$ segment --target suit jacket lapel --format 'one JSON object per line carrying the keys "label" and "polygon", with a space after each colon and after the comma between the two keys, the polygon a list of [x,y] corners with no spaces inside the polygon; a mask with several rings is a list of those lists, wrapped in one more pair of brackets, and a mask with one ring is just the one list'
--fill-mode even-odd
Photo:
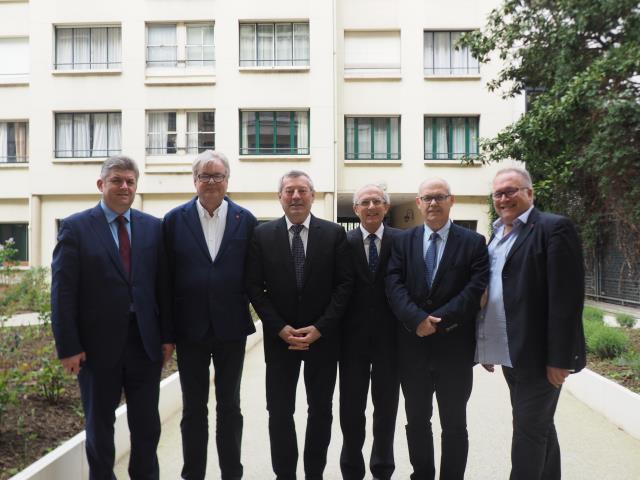
{"label": "suit jacket lapel", "polygon": [[458,228],[455,224],[451,223],[444,251],[437,269],[435,278],[432,284],[432,291],[436,289],[445,273],[449,268],[452,263],[461,242],[459,236]]}
{"label": "suit jacket lapel", "polygon": [[303,289],[311,273],[311,267],[313,264],[313,259],[318,249],[316,244],[320,245],[324,244],[321,240],[322,230],[320,226],[313,215],[311,217],[309,227],[305,257],[303,280]]}
{"label": "suit jacket lapel", "polygon": [[108,255],[114,264],[121,276],[128,282],[129,280],[128,275],[125,273],[121,258],[109,226],[101,206],[98,204],[91,212],[91,225],[100,241],[103,245]]}
{"label": "suit jacket lapel", "polygon": [[240,207],[225,197],[228,203],[228,206],[225,227],[223,236],[215,261],[223,255],[230,242],[230,239],[234,237],[242,219],[242,211]]}
{"label": "suit jacket lapel", "polygon": [[365,252],[362,233],[359,227],[356,228],[347,233],[348,240],[352,246],[352,250],[354,251],[354,264],[356,269],[359,270],[361,278],[369,278],[371,274],[368,267],[368,264]]}
{"label": "suit jacket lapel", "polygon": [[538,217],[538,211],[534,208],[529,215],[527,223],[525,224],[520,232],[518,232],[518,236],[515,241],[509,252],[505,261],[505,264],[510,261],[511,258],[514,254],[522,245],[529,236],[533,230]]}
{"label": "suit jacket lapel", "polygon": [[288,230],[287,229],[287,225],[284,215],[275,225],[273,234],[274,236],[274,244],[273,248],[277,250],[277,256],[283,260],[282,263],[285,268],[287,277],[290,279],[290,282],[295,290],[297,287],[295,275],[295,269],[293,263],[293,256],[292,256]]}
{"label": "suit jacket lapel", "polygon": [[380,274],[381,270],[380,265],[384,264],[389,256],[391,251],[392,238],[385,227],[383,233],[379,255],[378,268],[376,271],[375,275],[376,279]]}
{"label": "suit jacket lapel", "polygon": [[414,271],[414,275],[418,282],[418,290],[426,296],[429,292],[429,288],[426,281],[426,268],[424,260],[424,250],[423,246],[424,232],[424,226],[416,226],[412,238],[412,250],[418,258],[409,260]]}
{"label": "suit jacket lapel", "polygon": [[139,252],[141,252],[144,241],[145,232],[148,230],[145,225],[146,219],[137,210],[131,209],[131,213],[130,217],[131,221],[130,225],[131,229],[131,278],[134,279],[134,274],[137,270],[138,262],[140,257]]}
{"label": "suit jacket lapel", "polygon": [[194,238],[194,239],[201,250],[205,257],[212,261],[210,253],[206,243],[206,241],[198,213],[198,209],[196,205],[197,197],[195,197],[190,203],[186,205],[182,212],[185,222]]}

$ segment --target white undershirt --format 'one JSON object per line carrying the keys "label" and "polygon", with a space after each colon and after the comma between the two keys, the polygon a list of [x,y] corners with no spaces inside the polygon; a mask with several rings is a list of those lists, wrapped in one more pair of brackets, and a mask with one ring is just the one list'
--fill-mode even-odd
{"label": "white undershirt", "polygon": [[228,207],[228,203],[224,198],[219,207],[210,216],[205,208],[201,205],[199,199],[196,203],[202,228],[204,233],[205,239],[212,261],[215,260],[221,244],[225,229]]}

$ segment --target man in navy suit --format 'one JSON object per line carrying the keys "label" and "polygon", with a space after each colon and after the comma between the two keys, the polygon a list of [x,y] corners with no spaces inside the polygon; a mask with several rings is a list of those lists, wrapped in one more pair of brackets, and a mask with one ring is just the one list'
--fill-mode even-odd
{"label": "man in navy suit", "polygon": [[182,478],[189,480],[203,480],[206,473],[208,434],[209,365],[213,359],[216,403],[216,443],[222,480],[239,479],[244,475],[241,460],[241,443],[243,423],[240,406],[240,387],[245,353],[246,337],[255,331],[244,286],[245,259],[249,240],[257,221],[251,213],[226,197],[230,172],[228,160],[221,152],[208,150],[198,155],[193,164],[193,180],[197,195],[190,201],[171,210],[164,218],[164,229],[173,289],[173,312],[177,339],[176,346],[183,400],[183,414],[181,423],[183,458]]}
{"label": "man in navy suit", "polygon": [[340,375],[340,420],[343,436],[340,464],[343,480],[362,480],[365,475],[365,464],[362,452],[365,436],[365,412],[369,387],[371,382],[371,394],[374,407],[373,420],[373,443],[370,458],[369,467],[374,478],[389,480],[395,468],[393,446],[399,395],[396,340],[397,320],[391,311],[385,293],[384,281],[393,238],[401,231],[384,225],[383,220],[390,207],[389,196],[379,186],[369,184],[359,189],[353,195],[353,208],[360,221],[360,226],[346,233],[353,265],[354,289],[342,327],[342,342],[339,365]]}
{"label": "man in navy suit", "polygon": [[585,345],[582,321],[582,311],[584,299],[584,272],[581,243],[575,228],[569,219],[537,210],[533,205],[533,189],[529,172],[518,168],[507,168],[498,172],[493,182],[493,203],[499,218],[495,223],[489,249],[491,260],[491,274],[486,304],[478,318],[477,360],[489,371],[493,372],[495,364],[500,364],[509,389],[513,415],[512,462],[511,480],[556,480],[561,478],[560,450],[554,422],[554,416],[562,384],[569,374],[585,367]]}
{"label": "man in navy suit", "polygon": [[97,185],[103,197],[96,207],[70,216],[62,222],[53,254],[51,303],[52,309],[52,327],[58,353],[65,370],[78,376],[86,424],[86,448],[91,480],[110,480],[115,478],[113,471],[115,450],[113,437],[115,412],[124,390],[131,438],[129,473],[131,479],[159,479],[159,468],[156,453],[161,428],[158,407],[160,374],[163,362],[169,359],[174,349],[169,306],[165,303],[168,294],[166,264],[160,220],[130,208],[135,196],[139,173],[135,162],[127,156],[109,157],[103,164]]}
{"label": "man in navy suit", "polygon": [[412,480],[434,479],[435,475],[433,440],[431,427],[432,399],[435,392],[442,429],[440,480],[463,480],[468,452],[468,437],[466,425],[466,407],[472,388],[475,342],[475,317],[480,307],[480,298],[487,284],[489,272],[488,254],[484,239],[481,235],[452,223],[448,215],[455,200],[447,182],[441,179],[431,179],[421,183],[416,201],[425,223],[395,236],[386,281],[386,290],[392,310],[400,321],[398,338],[400,380],[404,396],[407,420],[406,431],[410,460],[413,467]]}
{"label": "man in navy suit", "polygon": [[304,379],[307,397],[308,413],[304,452],[304,467],[306,480],[322,480],[331,433],[332,413],[332,399],[335,386],[341,328],[340,321],[345,311],[351,290],[351,268],[345,232],[340,225],[313,216],[310,212],[315,195],[313,183],[306,173],[294,169],[281,177],[278,192],[281,205],[285,213],[284,217],[259,225],[252,238],[247,269],[247,285],[252,304],[263,322],[266,369],[266,391],[272,466],[278,480],[296,479],[298,451],[294,417],[296,390],[301,366],[304,361]]}

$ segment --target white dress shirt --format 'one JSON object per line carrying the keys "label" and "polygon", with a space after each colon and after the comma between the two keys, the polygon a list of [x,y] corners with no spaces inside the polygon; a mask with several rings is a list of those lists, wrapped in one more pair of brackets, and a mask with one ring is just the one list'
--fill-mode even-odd
{"label": "white dress shirt", "polygon": [[[448,237],[449,232],[451,223],[450,218],[446,223],[441,229],[437,231],[439,237],[436,241],[437,251],[436,263],[436,267],[433,273],[433,278],[435,279],[440,262],[441,261]],[[424,227],[423,248],[423,255],[426,255],[429,246],[432,241],[428,239],[434,231],[424,223]]]}
{"label": "white dress shirt", "polygon": [[225,229],[228,207],[228,203],[224,198],[219,207],[210,215],[205,208],[201,205],[199,199],[196,203],[199,215],[200,221],[202,227],[206,242],[212,261],[215,260],[221,244]]}
{"label": "white dress shirt", "polygon": [[[305,256],[307,251],[308,234],[311,216],[310,213],[302,224],[305,227],[300,231],[300,235],[304,248]],[[291,230],[291,226],[294,224],[285,216],[286,224],[289,238],[290,248],[293,240],[293,233]]]}
{"label": "white dress shirt", "polygon": [[[371,240],[367,237],[371,234],[360,224],[360,229],[362,233],[363,237],[363,241],[365,253],[368,263],[369,261],[369,245]],[[380,255],[381,243],[382,238],[384,229],[384,224],[381,224],[374,234],[376,235],[375,242],[376,248],[379,256]]]}

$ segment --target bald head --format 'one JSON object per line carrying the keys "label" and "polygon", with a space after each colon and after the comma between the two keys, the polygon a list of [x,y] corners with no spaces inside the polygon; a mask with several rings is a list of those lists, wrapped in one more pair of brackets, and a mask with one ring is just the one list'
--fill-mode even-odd
{"label": "bald head", "polygon": [[416,203],[423,217],[425,224],[432,230],[436,232],[446,225],[449,220],[449,213],[454,201],[454,197],[451,193],[451,188],[446,180],[439,178],[431,178],[423,181],[420,185],[416,199]]}
{"label": "bald head", "polygon": [[422,192],[424,188],[436,186],[437,187],[441,187],[445,189],[448,195],[451,195],[451,189],[449,183],[445,180],[441,178],[436,177],[432,178],[425,179],[419,186],[418,191],[418,196],[423,196]]}

